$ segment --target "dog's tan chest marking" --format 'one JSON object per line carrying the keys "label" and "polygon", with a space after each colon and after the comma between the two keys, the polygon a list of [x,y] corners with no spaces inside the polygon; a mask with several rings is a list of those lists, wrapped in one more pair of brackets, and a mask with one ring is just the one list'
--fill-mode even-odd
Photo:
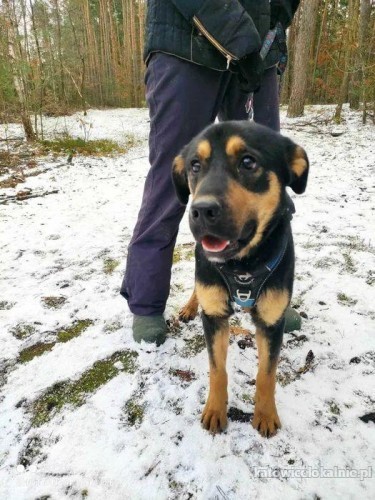
{"label": "dog's tan chest marking", "polygon": [[203,285],[202,283],[196,282],[196,286],[195,288],[198,301],[203,310],[206,315],[211,316],[224,317],[228,315],[228,293],[226,289],[220,286],[216,285]]}
{"label": "dog's tan chest marking", "polygon": [[267,289],[261,294],[257,303],[257,310],[258,314],[262,320],[267,326],[271,326],[275,324],[279,321],[286,309],[289,303],[290,298],[288,290],[284,289],[280,290],[271,288]]}

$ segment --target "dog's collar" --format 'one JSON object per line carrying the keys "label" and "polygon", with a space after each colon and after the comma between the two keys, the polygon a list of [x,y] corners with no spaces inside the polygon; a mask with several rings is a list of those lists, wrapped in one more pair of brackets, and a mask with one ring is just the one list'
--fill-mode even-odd
{"label": "dog's collar", "polygon": [[216,263],[214,264],[225,283],[228,289],[230,296],[230,300],[240,306],[246,308],[255,306],[256,302],[259,297],[264,286],[269,278],[281,262],[285,254],[289,239],[288,234],[284,234],[280,245],[278,245],[272,257],[264,263],[261,263],[253,268],[249,266],[249,262],[245,259],[239,261],[233,260],[223,263]]}

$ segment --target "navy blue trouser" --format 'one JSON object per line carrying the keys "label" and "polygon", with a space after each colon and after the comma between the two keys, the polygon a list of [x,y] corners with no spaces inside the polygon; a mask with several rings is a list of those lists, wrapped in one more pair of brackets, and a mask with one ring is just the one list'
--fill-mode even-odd
{"label": "navy blue trouser", "polygon": [[[126,270],[120,293],[127,299],[132,314],[148,316],[163,314],[169,293],[173,252],[180,222],[185,210],[176,197],[171,175],[172,162],[183,146],[219,116],[219,120],[246,120],[248,116],[245,107],[247,96],[239,91],[235,75],[229,72],[220,72],[191,63],[163,53],[152,54],[146,73],[146,97],[149,108],[151,124],[149,139],[149,158],[151,167],[145,182],[142,202],[137,221],[128,249]],[[279,131],[279,118],[276,67],[266,71],[261,91],[255,95],[254,104],[255,120]]]}

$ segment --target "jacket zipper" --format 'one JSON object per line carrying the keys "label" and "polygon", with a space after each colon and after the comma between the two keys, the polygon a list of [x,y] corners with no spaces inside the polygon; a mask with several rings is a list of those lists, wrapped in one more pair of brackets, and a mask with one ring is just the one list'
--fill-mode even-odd
{"label": "jacket zipper", "polygon": [[227,62],[227,69],[229,69],[230,64],[232,60],[235,61],[239,59],[234,55],[225,49],[211,34],[207,31],[199,20],[195,15],[193,18],[193,22],[204,35],[222,54],[226,58]]}

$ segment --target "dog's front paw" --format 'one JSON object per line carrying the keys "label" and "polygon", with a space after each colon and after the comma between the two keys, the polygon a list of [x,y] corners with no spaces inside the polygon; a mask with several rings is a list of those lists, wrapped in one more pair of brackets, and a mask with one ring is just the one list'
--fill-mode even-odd
{"label": "dog's front paw", "polygon": [[208,400],[202,414],[201,421],[203,427],[211,433],[214,434],[219,433],[225,430],[227,426],[227,405],[223,404],[219,406],[218,405],[214,405]]}
{"label": "dog's front paw", "polygon": [[185,323],[187,323],[192,320],[197,316],[198,312],[197,307],[192,307],[189,303],[179,310],[178,316],[179,320]]}
{"label": "dog's front paw", "polygon": [[253,427],[264,437],[271,437],[275,435],[277,431],[277,429],[281,428],[281,423],[277,413],[276,407],[275,407],[269,411],[263,411],[256,408],[255,409],[254,415],[252,423]]}

